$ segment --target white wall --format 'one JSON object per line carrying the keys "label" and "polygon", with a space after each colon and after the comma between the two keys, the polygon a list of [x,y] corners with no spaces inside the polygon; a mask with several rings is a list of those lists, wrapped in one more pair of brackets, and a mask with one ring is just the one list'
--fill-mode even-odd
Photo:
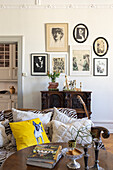
{"label": "white wall", "polygon": [[[36,108],[41,109],[41,105],[40,90],[47,90],[49,79],[48,77],[31,76],[31,67],[30,54],[35,52],[39,53],[41,52],[45,52],[45,23],[69,23],[69,45],[89,45],[92,47],[94,39],[98,37],[102,36],[107,39],[109,44],[109,48],[108,53],[103,57],[108,58],[108,77],[98,77],[94,76],[86,77],[68,77],[71,79],[76,79],[79,86],[79,82],[82,82],[83,86],[82,90],[87,90],[92,91],[92,120],[95,122],[106,123],[112,131],[113,121],[113,90],[112,86],[113,78],[113,45],[113,22],[112,24],[113,9],[100,9],[95,9],[91,8],[81,9],[47,9],[41,8],[43,9],[0,9],[0,35],[24,35],[24,53],[22,67],[22,72],[27,72],[27,77],[23,77],[23,106],[26,108]],[[89,36],[87,40],[82,44],[77,44],[73,38],[73,28],[79,23],[84,23],[88,27],[89,31]],[[60,90],[62,90],[64,79],[64,77],[60,77],[58,80],[60,85]],[[94,53],[92,48],[92,59],[97,57]]]}

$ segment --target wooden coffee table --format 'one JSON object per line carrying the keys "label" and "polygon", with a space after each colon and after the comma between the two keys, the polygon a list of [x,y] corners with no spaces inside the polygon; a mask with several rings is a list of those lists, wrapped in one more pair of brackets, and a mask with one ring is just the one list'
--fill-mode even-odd
{"label": "wooden coffee table", "polygon": [[[26,165],[26,161],[27,155],[31,152],[34,147],[35,146],[31,146],[31,147],[26,148],[17,152],[16,152],[9,157],[4,163],[1,168],[1,170],[47,170],[47,168],[43,168],[35,166],[32,166]],[[101,149],[99,152],[99,165],[105,169],[106,170],[113,170],[113,154],[108,152]],[[53,169],[56,170],[69,170],[67,166],[67,162],[69,161],[66,157],[62,157],[60,160]],[[94,152],[94,148],[89,148],[88,151],[89,155],[90,153],[88,164],[90,166],[94,165],[94,159],[95,155]],[[84,168],[84,157],[76,161],[79,162],[81,166],[81,168],[79,169],[83,170]],[[58,144],[63,146],[63,148],[67,147],[68,145],[65,143],[54,143],[55,145]]]}

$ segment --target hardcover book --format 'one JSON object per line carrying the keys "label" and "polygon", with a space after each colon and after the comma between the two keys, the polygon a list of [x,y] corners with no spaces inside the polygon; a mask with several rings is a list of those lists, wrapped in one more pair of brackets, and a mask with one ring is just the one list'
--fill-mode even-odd
{"label": "hardcover book", "polygon": [[62,146],[58,145],[38,145],[33,149],[32,153],[29,154],[27,158],[27,164],[30,165],[45,167],[49,168],[53,168],[61,157],[62,156],[61,152]]}
{"label": "hardcover book", "polygon": [[62,156],[62,154],[59,154],[56,162],[47,162],[43,161],[45,162],[41,161],[31,160],[27,160],[27,165],[38,166],[39,167],[50,168],[51,169],[55,166]]}

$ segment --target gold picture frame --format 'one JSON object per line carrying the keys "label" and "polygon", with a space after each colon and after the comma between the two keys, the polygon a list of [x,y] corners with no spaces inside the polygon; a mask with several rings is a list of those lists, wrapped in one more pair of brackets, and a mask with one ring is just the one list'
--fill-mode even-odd
{"label": "gold picture frame", "polygon": [[68,50],[68,24],[66,23],[47,23],[46,26],[46,51],[49,52],[67,52]]}

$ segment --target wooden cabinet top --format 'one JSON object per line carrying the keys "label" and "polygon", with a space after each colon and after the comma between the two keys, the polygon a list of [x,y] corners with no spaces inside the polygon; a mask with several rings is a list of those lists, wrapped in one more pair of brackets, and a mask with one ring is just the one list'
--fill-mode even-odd
{"label": "wooden cabinet top", "polygon": [[58,92],[63,93],[61,92],[66,93],[64,92],[68,93],[66,92],[70,93],[74,93],[72,92],[77,93],[92,93],[92,91],[70,91],[72,90],[68,91],[64,90],[66,91],[40,91],[41,93],[45,92],[43,93],[47,92],[45,93],[52,93],[53,92],[60,93]]}
{"label": "wooden cabinet top", "polygon": [[92,91],[39,91],[42,93],[92,93]]}

